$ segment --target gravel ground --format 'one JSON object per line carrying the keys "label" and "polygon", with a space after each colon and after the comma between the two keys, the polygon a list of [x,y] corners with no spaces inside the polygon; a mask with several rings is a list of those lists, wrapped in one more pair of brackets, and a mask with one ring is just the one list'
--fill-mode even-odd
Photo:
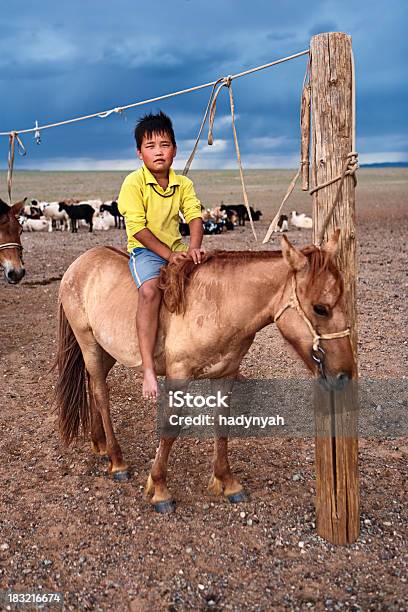
{"label": "gravel ground", "polygon": [[[141,376],[132,370],[116,365],[109,377],[114,423],[122,448],[132,468],[132,479],[126,483],[114,483],[106,474],[106,464],[92,455],[86,442],[67,450],[60,444],[51,405],[55,375],[46,374],[55,353],[56,304],[59,280],[69,264],[86,249],[98,244],[124,245],[124,233],[117,230],[91,235],[84,230],[75,236],[61,233],[24,234],[26,277],[19,286],[11,287],[1,280],[0,335],[1,394],[0,441],[0,589],[64,591],[66,609],[113,610],[304,610],[404,610],[408,609],[406,472],[408,448],[407,438],[360,439],[361,536],[354,545],[334,548],[315,534],[313,439],[233,439],[230,454],[233,469],[251,495],[250,501],[234,507],[224,500],[208,496],[206,489],[212,461],[212,441],[185,439],[178,441],[170,460],[169,485],[178,503],[176,514],[169,516],[156,515],[143,497],[143,488],[156,448],[155,410],[140,398]],[[401,380],[406,374],[407,325],[406,310],[406,228],[407,224],[406,171],[376,173],[362,170],[358,202],[359,263],[359,351],[361,376]],[[243,373],[255,379],[304,375],[302,367],[272,326],[261,331],[243,363]],[[206,240],[206,248],[254,249],[249,227]],[[261,208],[274,175],[265,173],[264,188],[254,192],[253,202]],[[311,241],[309,232],[289,232],[289,237],[298,245]],[[273,210],[264,204],[264,222],[257,225],[263,234]],[[208,202],[215,203],[217,180],[205,195]],[[197,174],[199,187],[206,176]],[[285,192],[283,180],[276,189]]]}

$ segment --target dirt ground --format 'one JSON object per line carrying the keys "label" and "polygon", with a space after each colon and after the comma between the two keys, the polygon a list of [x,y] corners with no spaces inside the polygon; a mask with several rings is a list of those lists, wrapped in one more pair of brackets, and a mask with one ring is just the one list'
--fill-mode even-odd
{"label": "dirt ground", "polygon": [[[141,399],[141,374],[116,365],[109,376],[114,424],[124,453],[131,466],[132,480],[119,484],[106,476],[106,464],[91,454],[88,443],[67,450],[59,443],[52,403],[55,374],[47,374],[56,350],[56,308],[59,280],[70,263],[87,249],[98,244],[125,246],[125,233],[118,230],[89,234],[84,227],[77,235],[59,232],[23,235],[26,276],[19,286],[10,286],[0,279],[0,429],[0,589],[63,591],[67,610],[306,610],[404,610],[408,608],[407,563],[407,437],[384,439],[380,437],[360,440],[361,536],[354,545],[336,548],[316,536],[314,501],[315,484],[313,438],[234,439],[230,444],[232,468],[251,495],[250,501],[238,506],[208,495],[206,487],[211,470],[212,441],[183,438],[175,446],[170,462],[169,485],[177,501],[177,511],[171,516],[156,515],[143,497],[143,488],[156,448],[155,407]],[[357,198],[359,253],[358,311],[360,376],[384,379],[403,379],[407,371],[406,263],[407,259],[407,170],[364,170],[360,170]],[[61,197],[112,197],[122,182],[123,173],[15,173],[15,199],[21,195],[49,199]],[[301,365],[272,326],[259,333],[243,364],[242,372],[253,379],[305,375]],[[265,213],[257,227],[262,236],[287,186],[290,172],[248,172],[250,200]],[[209,205],[240,200],[237,173],[192,173],[201,199]],[[205,248],[256,249],[248,226],[221,236],[205,238]],[[290,209],[310,211],[307,195],[297,193]],[[289,236],[298,246],[310,241],[309,231],[290,231]],[[276,239],[268,248],[278,248]]]}

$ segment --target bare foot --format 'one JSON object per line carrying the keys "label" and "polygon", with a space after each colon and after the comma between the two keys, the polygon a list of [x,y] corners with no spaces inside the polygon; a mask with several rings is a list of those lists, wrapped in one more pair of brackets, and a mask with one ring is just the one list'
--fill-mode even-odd
{"label": "bare foot", "polygon": [[158,394],[158,387],[156,375],[155,371],[152,369],[144,369],[143,392],[143,397],[146,399],[156,399]]}
{"label": "bare foot", "polygon": [[236,380],[247,380],[247,377],[240,372],[239,371],[236,377]]}

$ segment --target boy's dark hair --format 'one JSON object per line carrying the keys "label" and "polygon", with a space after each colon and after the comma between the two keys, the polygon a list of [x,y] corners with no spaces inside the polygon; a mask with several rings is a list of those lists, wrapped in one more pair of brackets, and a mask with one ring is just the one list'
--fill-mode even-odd
{"label": "boy's dark hair", "polygon": [[155,115],[150,113],[143,116],[137,122],[134,132],[137,147],[140,151],[144,136],[150,139],[153,134],[167,134],[171,140],[172,144],[176,146],[175,137],[171,119],[164,113],[161,111]]}

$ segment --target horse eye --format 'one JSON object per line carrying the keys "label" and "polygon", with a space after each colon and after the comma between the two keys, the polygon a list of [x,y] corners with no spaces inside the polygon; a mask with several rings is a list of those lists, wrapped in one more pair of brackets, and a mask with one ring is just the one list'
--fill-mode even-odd
{"label": "horse eye", "polygon": [[320,304],[316,304],[312,307],[316,315],[327,317],[329,314],[329,312],[326,306]]}

